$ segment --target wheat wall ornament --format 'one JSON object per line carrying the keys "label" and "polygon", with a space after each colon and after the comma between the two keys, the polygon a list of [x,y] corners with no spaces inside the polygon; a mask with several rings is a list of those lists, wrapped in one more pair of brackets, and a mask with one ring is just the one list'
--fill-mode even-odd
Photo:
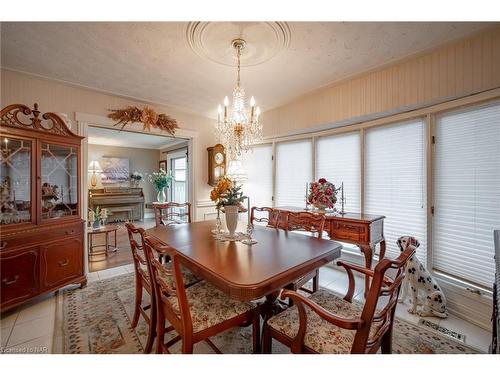
{"label": "wheat wall ornament", "polygon": [[178,126],[177,121],[164,113],[158,114],[150,107],[146,106],[142,109],[135,106],[129,106],[124,109],[114,110],[108,110],[111,112],[107,117],[117,122],[115,126],[121,125],[121,130],[130,123],[140,122],[143,123],[143,129],[151,130],[151,128],[157,128],[174,136],[175,130]]}

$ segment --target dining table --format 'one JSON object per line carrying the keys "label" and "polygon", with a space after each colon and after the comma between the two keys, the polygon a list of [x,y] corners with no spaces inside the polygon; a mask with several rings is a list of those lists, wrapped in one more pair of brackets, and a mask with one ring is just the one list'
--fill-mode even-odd
{"label": "dining table", "polygon": [[280,309],[277,299],[282,289],[301,277],[340,257],[342,246],[339,242],[314,237],[299,233],[259,225],[255,225],[252,237],[258,242],[249,246],[239,241],[218,240],[211,231],[216,227],[215,221],[202,221],[169,226],[157,226],[146,230],[146,234],[176,250],[186,266],[197,276],[209,282],[232,298],[243,301],[254,301],[265,297],[260,311],[266,320]]}

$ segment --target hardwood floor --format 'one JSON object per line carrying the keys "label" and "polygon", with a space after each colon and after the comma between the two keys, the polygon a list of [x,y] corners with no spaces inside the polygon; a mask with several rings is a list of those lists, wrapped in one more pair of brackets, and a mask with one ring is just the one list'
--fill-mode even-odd
{"label": "hardwood floor", "polygon": [[[119,227],[117,234],[117,245],[118,251],[109,253],[108,256],[103,255],[95,255],[89,258],[89,272],[94,272],[129,264],[133,264],[132,255],[129,241],[126,229],[124,223],[116,223]],[[146,219],[142,222],[138,221],[133,223],[134,225],[147,229],[156,225],[153,217],[149,219]],[[97,245],[104,244],[104,234],[101,234],[94,237],[94,243]]]}

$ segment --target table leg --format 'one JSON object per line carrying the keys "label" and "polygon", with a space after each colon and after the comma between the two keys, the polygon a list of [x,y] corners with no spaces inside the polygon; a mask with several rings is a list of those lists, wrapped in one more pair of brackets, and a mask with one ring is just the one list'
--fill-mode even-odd
{"label": "table leg", "polygon": [[[373,250],[371,246],[369,245],[360,245],[361,251],[363,252],[365,259],[365,268],[371,269],[372,263],[373,254]],[[366,275],[365,276],[365,286],[364,295],[365,299],[367,297],[370,286],[370,277]]]}
{"label": "table leg", "polygon": [[105,251],[106,257],[108,257],[109,243],[109,232],[106,232],[105,235]]}

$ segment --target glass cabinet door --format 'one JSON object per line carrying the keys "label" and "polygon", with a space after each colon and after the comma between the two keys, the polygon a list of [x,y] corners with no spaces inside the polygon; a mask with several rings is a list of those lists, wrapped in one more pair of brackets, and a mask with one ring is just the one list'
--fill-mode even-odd
{"label": "glass cabinet door", "polygon": [[19,139],[6,136],[0,136],[0,152],[1,150],[0,163],[0,224],[3,225],[23,223],[32,221],[31,198],[31,168],[32,142],[28,140]]}
{"label": "glass cabinet door", "polygon": [[41,149],[41,216],[43,220],[73,215],[78,215],[78,149],[75,147],[43,143],[42,142]]}

